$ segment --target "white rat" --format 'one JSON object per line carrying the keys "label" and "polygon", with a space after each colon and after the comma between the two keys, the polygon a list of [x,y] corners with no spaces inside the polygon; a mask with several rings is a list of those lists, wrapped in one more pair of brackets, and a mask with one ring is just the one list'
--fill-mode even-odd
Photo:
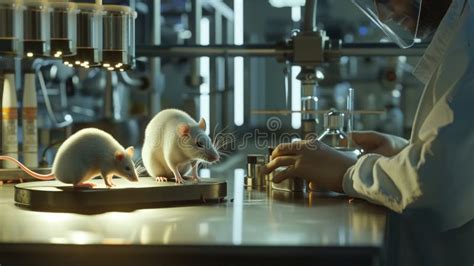
{"label": "white rat", "polygon": [[146,128],[144,143],[142,151],[142,161],[148,173],[158,181],[164,181],[168,178],[174,177],[177,183],[184,183],[181,173],[186,173],[192,168],[193,179],[200,181],[197,172],[199,161],[211,162],[218,161],[220,157],[209,136],[205,133],[206,123],[202,117],[198,123],[186,113],[180,110],[174,109],[167,109],[158,113],[149,123]]}
{"label": "white rat", "polygon": [[8,160],[14,162],[29,175],[41,180],[49,180],[56,179],[64,183],[72,184],[76,187],[92,188],[96,184],[86,182],[99,175],[103,177],[107,187],[111,187],[116,185],[111,181],[114,175],[126,178],[130,181],[134,182],[138,182],[138,175],[132,159],[134,151],[134,147],[129,147],[125,149],[109,134],[101,130],[94,128],[86,128],[77,132],[70,137],[60,146],[55,157],[50,174],[39,174],[31,170],[14,158],[7,156],[0,156],[0,160]]}

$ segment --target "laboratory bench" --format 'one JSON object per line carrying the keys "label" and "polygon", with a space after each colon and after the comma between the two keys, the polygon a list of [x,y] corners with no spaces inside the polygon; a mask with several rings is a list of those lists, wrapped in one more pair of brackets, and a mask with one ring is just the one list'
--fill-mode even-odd
{"label": "laboratory bench", "polygon": [[0,265],[221,265],[383,265],[387,241],[389,211],[382,207],[334,193],[293,193],[264,189],[245,189],[242,175],[227,176],[227,197],[222,202],[205,202],[143,207],[126,210],[111,209],[87,213],[32,210],[16,205],[14,199],[14,184],[0,185]]}

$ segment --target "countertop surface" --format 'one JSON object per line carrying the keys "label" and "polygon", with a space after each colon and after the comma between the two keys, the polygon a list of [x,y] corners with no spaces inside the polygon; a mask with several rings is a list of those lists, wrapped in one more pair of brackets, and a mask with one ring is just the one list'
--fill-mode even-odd
{"label": "countertop surface", "polygon": [[220,203],[208,203],[200,205],[139,209],[123,212],[112,211],[90,214],[33,211],[19,207],[14,204],[14,186],[9,184],[0,186],[0,244],[71,244],[178,245],[229,246],[263,246],[354,247],[383,248],[387,210],[361,200],[351,200],[344,195],[315,193],[297,194],[276,191],[262,192],[243,189],[243,176],[241,171],[236,171],[234,176],[228,177],[228,192],[226,200]]}

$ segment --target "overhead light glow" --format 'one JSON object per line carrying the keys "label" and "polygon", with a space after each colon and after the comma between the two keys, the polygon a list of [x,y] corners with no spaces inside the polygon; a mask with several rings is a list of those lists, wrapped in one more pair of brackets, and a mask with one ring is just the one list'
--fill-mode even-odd
{"label": "overhead light glow", "polygon": [[[200,69],[200,74],[203,78],[203,82],[200,86],[200,117],[204,118],[207,123],[206,130],[206,134],[210,134],[210,94],[210,57],[202,57],[199,59]],[[210,41],[210,22],[208,18],[202,17],[200,23],[201,33],[200,40],[200,44],[205,46],[209,45]]]}
{"label": "overhead light glow", "polygon": [[[294,111],[301,111],[301,81],[297,79],[297,76],[301,70],[301,66],[292,66],[291,69],[291,110]],[[291,118],[291,122],[292,128],[297,129],[301,128],[301,113],[292,113]]]}
{"label": "overhead light glow", "polygon": [[[243,125],[244,121],[244,57],[235,57],[234,60],[234,121],[235,125],[239,126]],[[244,41],[244,9],[243,0],[234,0],[234,45],[243,45]]]}
{"label": "overhead light glow", "polygon": [[304,6],[306,1],[307,0],[269,0],[269,3],[274,7],[280,8],[283,7],[297,7]]}
{"label": "overhead light glow", "polygon": [[235,57],[234,60],[234,121],[235,125],[239,126],[243,125],[244,121],[244,57]]}
{"label": "overhead light glow", "polygon": [[295,6],[291,7],[291,18],[293,22],[299,22],[301,19],[301,7],[299,6]]}

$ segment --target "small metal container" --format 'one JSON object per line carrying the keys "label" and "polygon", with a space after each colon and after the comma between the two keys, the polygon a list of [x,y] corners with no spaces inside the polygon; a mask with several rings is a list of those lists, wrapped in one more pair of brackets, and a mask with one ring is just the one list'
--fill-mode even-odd
{"label": "small metal container", "polygon": [[[278,183],[271,182],[271,186],[273,190],[276,190],[290,192],[306,192],[307,182],[305,179],[297,177],[291,177],[293,178],[288,178]],[[270,174],[269,179],[272,180],[274,175],[286,169],[286,167],[279,167]]]}
{"label": "small metal container", "polygon": [[249,188],[263,188],[267,186],[266,178],[265,175],[262,175],[261,168],[265,165],[266,161],[266,159],[265,155],[259,154],[249,154],[247,157],[247,175],[245,179],[245,186]]}
{"label": "small metal container", "polygon": [[[279,167],[267,176],[268,180],[268,182],[271,182],[271,186],[272,190],[275,190],[287,192],[304,192],[306,191],[307,183],[305,179],[296,177],[292,178],[288,178],[279,183],[275,183],[270,181],[273,179],[274,175],[286,169],[286,167]],[[268,150],[269,154],[269,159],[274,149],[273,148],[269,148]]]}

